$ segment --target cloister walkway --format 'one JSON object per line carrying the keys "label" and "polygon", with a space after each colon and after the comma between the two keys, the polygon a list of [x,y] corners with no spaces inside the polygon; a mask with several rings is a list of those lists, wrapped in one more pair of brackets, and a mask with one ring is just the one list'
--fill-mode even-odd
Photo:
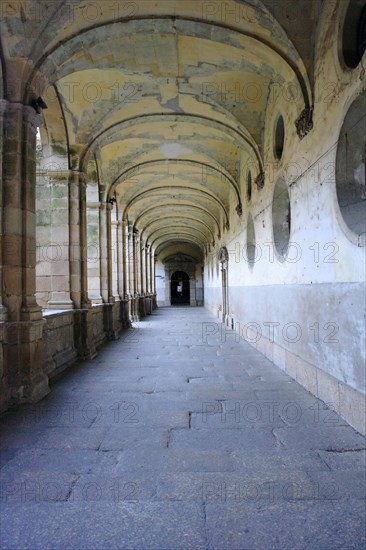
{"label": "cloister walkway", "polygon": [[159,309],[116,341],[105,346],[94,360],[78,364],[57,381],[51,393],[41,402],[1,416],[1,549],[79,550],[146,549],[172,550],[203,549],[231,550],[360,549],[365,547],[365,439],[339,417],[217,320],[203,308],[176,307]]}

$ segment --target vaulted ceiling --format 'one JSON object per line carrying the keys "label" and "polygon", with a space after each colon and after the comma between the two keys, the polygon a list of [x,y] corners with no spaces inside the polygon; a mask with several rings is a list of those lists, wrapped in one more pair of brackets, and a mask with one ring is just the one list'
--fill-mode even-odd
{"label": "vaulted ceiling", "polygon": [[290,4],[315,10],[318,2],[311,0],[281,4],[286,7],[278,11],[278,3],[256,1],[224,1],[178,0],[119,2],[104,0],[99,2],[30,0],[21,2],[4,2],[1,33],[2,54],[8,82],[3,95],[12,101],[28,102],[41,95],[49,107],[44,113],[43,141],[49,145],[49,162],[67,162],[69,168],[87,172],[91,164],[95,167],[100,200],[105,201],[115,196],[123,218],[133,222],[143,238],[155,247],[181,241],[194,243],[204,250],[228,228],[230,218],[241,215],[243,186],[240,167],[243,162],[251,162],[254,178],[262,173],[264,161],[263,136],[267,103],[274,87],[292,84],[287,93],[300,95],[300,111],[312,103],[310,38],[315,29],[302,25]]}

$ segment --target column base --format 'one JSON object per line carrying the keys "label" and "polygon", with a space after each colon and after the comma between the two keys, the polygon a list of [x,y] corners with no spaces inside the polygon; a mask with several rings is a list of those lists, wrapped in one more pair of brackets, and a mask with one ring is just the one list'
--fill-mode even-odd
{"label": "column base", "polygon": [[4,357],[6,365],[11,365],[11,369],[8,373],[9,385],[12,403],[26,403],[37,402],[50,392],[48,377],[45,373],[43,367],[44,357],[42,336],[43,328],[45,321],[42,319],[38,321],[26,321],[7,323],[5,330]]}
{"label": "column base", "polygon": [[93,310],[88,308],[89,309],[81,309],[76,311],[74,315],[75,322],[74,327],[74,332],[75,344],[78,354],[79,359],[84,360],[93,359],[97,354],[97,350],[93,330]]}
{"label": "column base", "polygon": [[109,303],[104,305],[104,329],[108,340],[118,340],[121,328],[120,315],[120,309],[118,303]]}

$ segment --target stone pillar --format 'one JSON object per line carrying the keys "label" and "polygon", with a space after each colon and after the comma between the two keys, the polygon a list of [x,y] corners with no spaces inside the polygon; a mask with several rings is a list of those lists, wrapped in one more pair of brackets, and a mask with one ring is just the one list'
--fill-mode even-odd
{"label": "stone pillar", "polygon": [[112,289],[112,295],[115,300],[120,300],[120,283],[119,274],[121,270],[119,262],[120,253],[119,248],[119,236],[120,224],[116,218],[116,211],[110,214],[114,217],[111,220],[111,267]]}
{"label": "stone pillar", "polygon": [[48,206],[50,209],[50,225],[49,229],[50,239],[46,251],[41,248],[43,259],[45,255],[49,263],[50,290],[47,305],[47,309],[72,309],[73,305],[70,295],[70,253],[69,230],[69,172],[48,172],[51,196]]}
{"label": "stone pillar", "polygon": [[87,206],[87,263],[88,285],[88,295],[93,304],[101,304],[103,301],[100,292],[100,249],[99,226],[99,210],[100,204],[98,200],[93,201],[88,198],[95,198],[95,191],[93,187],[88,185],[87,192],[88,199]]}
{"label": "stone pillar", "polygon": [[73,171],[70,176],[69,183],[70,224],[69,229],[70,255],[70,275],[71,297],[75,309],[89,308],[91,305],[88,295],[87,274],[87,245],[86,192],[86,180],[84,174],[77,171]]}
{"label": "stone pillar", "polygon": [[157,259],[155,255],[152,255],[152,264],[153,282],[153,293],[156,294],[156,263]]}
{"label": "stone pillar", "polygon": [[153,303],[153,308],[154,310],[157,306],[156,295],[156,263],[157,259],[154,253],[152,251],[151,254],[151,263],[152,283]]}
{"label": "stone pillar", "polygon": [[135,322],[139,320],[139,307],[138,290],[139,292],[138,283],[138,232],[136,229],[133,229],[132,238],[132,260],[133,282],[133,297],[132,314],[132,318]]}
{"label": "stone pillar", "polygon": [[145,266],[146,270],[145,274],[146,282],[146,291],[149,295],[151,293],[150,274],[150,246],[146,244],[145,255]]}
{"label": "stone pillar", "polygon": [[143,296],[147,293],[146,276],[146,245],[145,241],[141,240],[140,243],[141,263],[141,292]]}
{"label": "stone pillar", "polygon": [[131,223],[128,223],[128,248],[127,263],[129,276],[128,279],[129,284],[128,288],[128,292],[130,296],[134,296],[135,291],[134,268],[134,246],[133,227]]}
{"label": "stone pillar", "polygon": [[195,274],[194,274],[189,277],[190,284],[190,306],[195,306],[197,305],[196,300],[196,283]]}
{"label": "stone pillar", "polygon": [[86,179],[84,174],[78,171],[73,171],[70,177],[69,193],[70,215],[70,266],[71,298],[73,302],[74,308],[78,310],[74,315],[74,331],[76,345],[78,350],[78,354],[81,359],[89,359],[95,357],[96,353],[96,349],[95,340],[93,334],[93,319],[92,304],[88,297],[87,262],[87,222],[86,199]]}
{"label": "stone pillar", "polygon": [[128,238],[127,259],[128,281],[129,307],[129,313],[131,320],[135,320],[135,283],[134,274],[134,245],[133,224],[129,222],[128,225]]}
{"label": "stone pillar", "polygon": [[[2,177],[3,171],[3,148],[4,126],[4,119],[6,110],[7,102],[4,100],[0,100],[0,174]],[[3,256],[2,247],[0,243],[0,322],[7,320],[7,312],[6,308],[3,304]],[[0,191],[0,240],[3,241],[3,186],[1,186]]]}
{"label": "stone pillar", "polygon": [[117,278],[117,283],[118,293],[121,300],[125,299],[125,280],[124,257],[124,239],[123,222],[119,221],[117,216],[116,225],[116,246]]}
{"label": "stone pillar", "polygon": [[149,272],[150,278],[149,276],[150,282],[150,291],[153,295],[154,291],[154,279],[153,281],[154,274],[153,263],[154,259],[154,255],[152,249],[153,248],[150,248],[149,261]]}
{"label": "stone pillar", "polygon": [[99,212],[99,221],[100,249],[100,283],[101,295],[104,303],[109,303],[110,291],[109,285],[110,275],[110,271],[108,263],[109,257],[109,247],[108,238],[109,228],[107,227],[109,215],[108,206],[111,206],[101,202]]}
{"label": "stone pillar", "polygon": [[4,121],[3,166],[3,233],[2,237],[3,285],[2,292],[4,305],[7,309],[8,321],[4,337],[4,360],[9,367],[8,376],[8,385],[12,400],[16,402],[30,402],[39,400],[49,392],[48,379],[43,370],[43,346],[42,335],[44,322],[41,308],[37,304],[35,295],[36,287],[36,233],[35,210],[36,168],[36,138],[37,128],[41,123],[41,119],[32,108],[18,103],[7,103]]}
{"label": "stone pillar", "polygon": [[122,279],[122,281],[120,277],[120,284],[122,300],[121,309],[121,314],[122,324],[123,328],[128,328],[130,325],[130,317],[131,319],[130,311],[129,288],[129,277],[128,254],[128,228],[126,220],[122,220],[121,225],[120,231],[121,243],[120,249],[121,255],[119,260],[120,268],[120,272]]}
{"label": "stone pillar", "polygon": [[141,252],[142,244],[137,230],[136,229],[135,238],[135,266],[136,290],[135,290],[140,296],[142,293],[142,281],[141,258]]}
{"label": "stone pillar", "polygon": [[129,296],[129,264],[128,260],[129,250],[129,239],[128,224],[124,219],[122,222],[122,250],[123,272],[123,295],[126,300]]}

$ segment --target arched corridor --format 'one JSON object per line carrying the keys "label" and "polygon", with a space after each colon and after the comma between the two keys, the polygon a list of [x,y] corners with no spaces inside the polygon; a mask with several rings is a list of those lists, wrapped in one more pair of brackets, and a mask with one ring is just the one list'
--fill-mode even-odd
{"label": "arched corridor", "polygon": [[83,362],[64,376],[44,401],[4,415],[1,424],[3,466],[1,472],[2,549],[63,550],[143,548],[161,550],[241,549],[245,550],[284,549],[330,550],[363,548],[366,541],[364,526],[365,496],[365,439],[336,414],[203,308],[182,307],[157,309],[150,317],[127,331],[120,341],[107,344],[95,360]]}

